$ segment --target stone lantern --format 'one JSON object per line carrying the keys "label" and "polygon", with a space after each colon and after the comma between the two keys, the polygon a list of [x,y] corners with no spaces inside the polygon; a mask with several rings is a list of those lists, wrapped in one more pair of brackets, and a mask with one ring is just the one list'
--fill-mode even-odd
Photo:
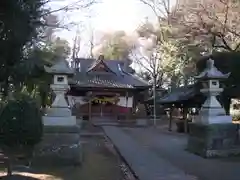
{"label": "stone lantern", "polygon": [[189,133],[187,149],[192,153],[200,155],[204,157],[216,157],[227,156],[240,153],[240,143],[238,139],[238,130],[237,125],[232,123],[232,119],[231,116],[227,116],[224,109],[215,97],[224,90],[220,86],[219,81],[225,79],[229,77],[230,73],[226,74],[221,73],[214,65],[214,61],[210,58],[207,62],[207,68],[195,78],[203,83],[203,89],[201,89],[201,92],[206,95],[207,98],[194,122],[189,124],[190,133]]}
{"label": "stone lantern", "polygon": [[68,81],[68,77],[73,74],[73,70],[69,67],[67,63],[64,59],[60,59],[56,64],[49,68],[45,67],[46,72],[53,75],[53,82],[50,86],[56,96],[51,106],[47,111],[45,116],[43,116],[44,134],[42,140],[37,149],[41,151],[45,155],[48,157],[58,158],[66,162],[71,161],[68,163],[76,164],[80,164],[82,161],[82,151],[80,137],[80,128],[77,124],[76,117],[71,115],[71,110],[66,100],[65,95],[66,92],[69,88]]}
{"label": "stone lantern", "polygon": [[68,77],[74,74],[73,70],[69,67],[67,63],[64,59],[60,59],[56,64],[49,68],[45,66],[45,71],[50,74],[53,75],[53,84],[50,85],[51,89],[52,89],[56,96],[51,106],[47,111],[46,115],[43,117],[43,121],[44,125],[49,126],[56,126],[54,125],[61,126],[72,126],[76,125],[76,117],[71,115],[71,110],[66,100],[65,95],[66,92],[69,88],[68,81]]}
{"label": "stone lantern", "polygon": [[214,60],[210,59],[207,62],[207,66],[205,70],[197,76],[195,78],[202,82],[203,88],[200,90],[207,98],[203,105],[202,106],[199,116],[196,120],[196,123],[210,124],[219,123],[229,123],[233,122],[231,116],[226,116],[226,113],[224,109],[216,98],[216,96],[220,94],[223,90],[224,89],[220,87],[220,81],[223,80],[227,79],[229,77],[230,73],[226,74],[224,74],[217,69],[214,65]]}

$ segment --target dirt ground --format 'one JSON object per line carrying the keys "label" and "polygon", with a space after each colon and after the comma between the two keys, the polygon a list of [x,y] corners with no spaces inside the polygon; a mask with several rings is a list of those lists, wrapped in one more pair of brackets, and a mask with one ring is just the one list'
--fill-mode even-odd
{"label": "dirt ground", "polygon": [[109,143],[106,143],[107,140],[103,137],[99,136],[89,136],[85,137],[82,137],[83,147],[83,161],[82,165],[77,167],[58,164],[59,165],[51,165],[52,163],[45,159],[39,160],[34,159],[31,169],[24,168],[18,172],[15,171],[12,178],[7,178],[3,169],[0,172],[0,179],[23,180],[81,180],[79,179],[86,180],[124,180],[126,179],[122,169],[123,165],[122,161],[120,160],[119,156],[116,156],[109,147]]}

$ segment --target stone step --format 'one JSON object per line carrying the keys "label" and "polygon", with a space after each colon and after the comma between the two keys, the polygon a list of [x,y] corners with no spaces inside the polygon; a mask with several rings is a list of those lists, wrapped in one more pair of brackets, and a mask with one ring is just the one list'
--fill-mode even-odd
{"label": "stone step", "polygon": [[53,108],[48,109],[46,114],[48,115],[46,116],[50,116],[63,117],[67,117],[71,116],[71,110],[68,108],[57,108],[51,107]]}
{"label": "stone step", "polygon": [[77,123],[76,118],[75,116],[63,117],[55,117],[47,116],[43,116],[43,124],[46,126],[75,126]]}

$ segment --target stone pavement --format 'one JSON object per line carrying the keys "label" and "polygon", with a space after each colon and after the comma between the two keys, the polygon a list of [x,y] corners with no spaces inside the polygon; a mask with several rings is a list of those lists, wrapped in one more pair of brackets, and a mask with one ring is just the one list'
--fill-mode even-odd
{"label": "stone pavement", "polygon": [[197,179],[188,175],[181,170],[173,166],[172,164],[160,157],[154,152],[149,149],[138,142],[132,137],[125,132],[121,128],[112,126],[102,126],[106,134],[112,141],[120,153],[123,158],[124,158],[139,180],[193,180]]}
{"label": "stone pavement", "polygon": [[149,151],[156,153],[158,157],[160,157],[169,162],[176,167],[192,175],[196,176],[200,180],[240,180],[240,169],[239,171],[240,163],[240,157],[236,157],[220,159],[205,159],[201,157],[187,152],[185,149],[187,141],[187,135],[183,134],[176,133],[166,132],[152,128],[125,128],[122,130],[133,138],[133,139],[144,147],[148,147]]}

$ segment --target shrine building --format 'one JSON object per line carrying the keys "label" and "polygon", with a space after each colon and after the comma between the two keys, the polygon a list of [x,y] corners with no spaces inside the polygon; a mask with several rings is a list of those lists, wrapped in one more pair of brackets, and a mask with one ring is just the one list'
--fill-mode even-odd
{"label": "shrine building", "polygon": [[75,109],[77,116],[80,116],[84,119],[88,119],[90,120],[95,117],[100,118],[100,117],[104,118],[117,119],[125,119],[130,116],[135,112],[136,106],[139,102],[143,102],[143,92],[146,92],[151,86],[145,81],[135,75],[135,71],[130,67],[129,61],[111,60],[107,60],[103,58],[105,57],[100,55],[98,59],[89,59],[79,58],[72,62],[71,67],[75,69],[75,73],[73,77],[69,79],[70,89],[67,96],[69,104]]}

